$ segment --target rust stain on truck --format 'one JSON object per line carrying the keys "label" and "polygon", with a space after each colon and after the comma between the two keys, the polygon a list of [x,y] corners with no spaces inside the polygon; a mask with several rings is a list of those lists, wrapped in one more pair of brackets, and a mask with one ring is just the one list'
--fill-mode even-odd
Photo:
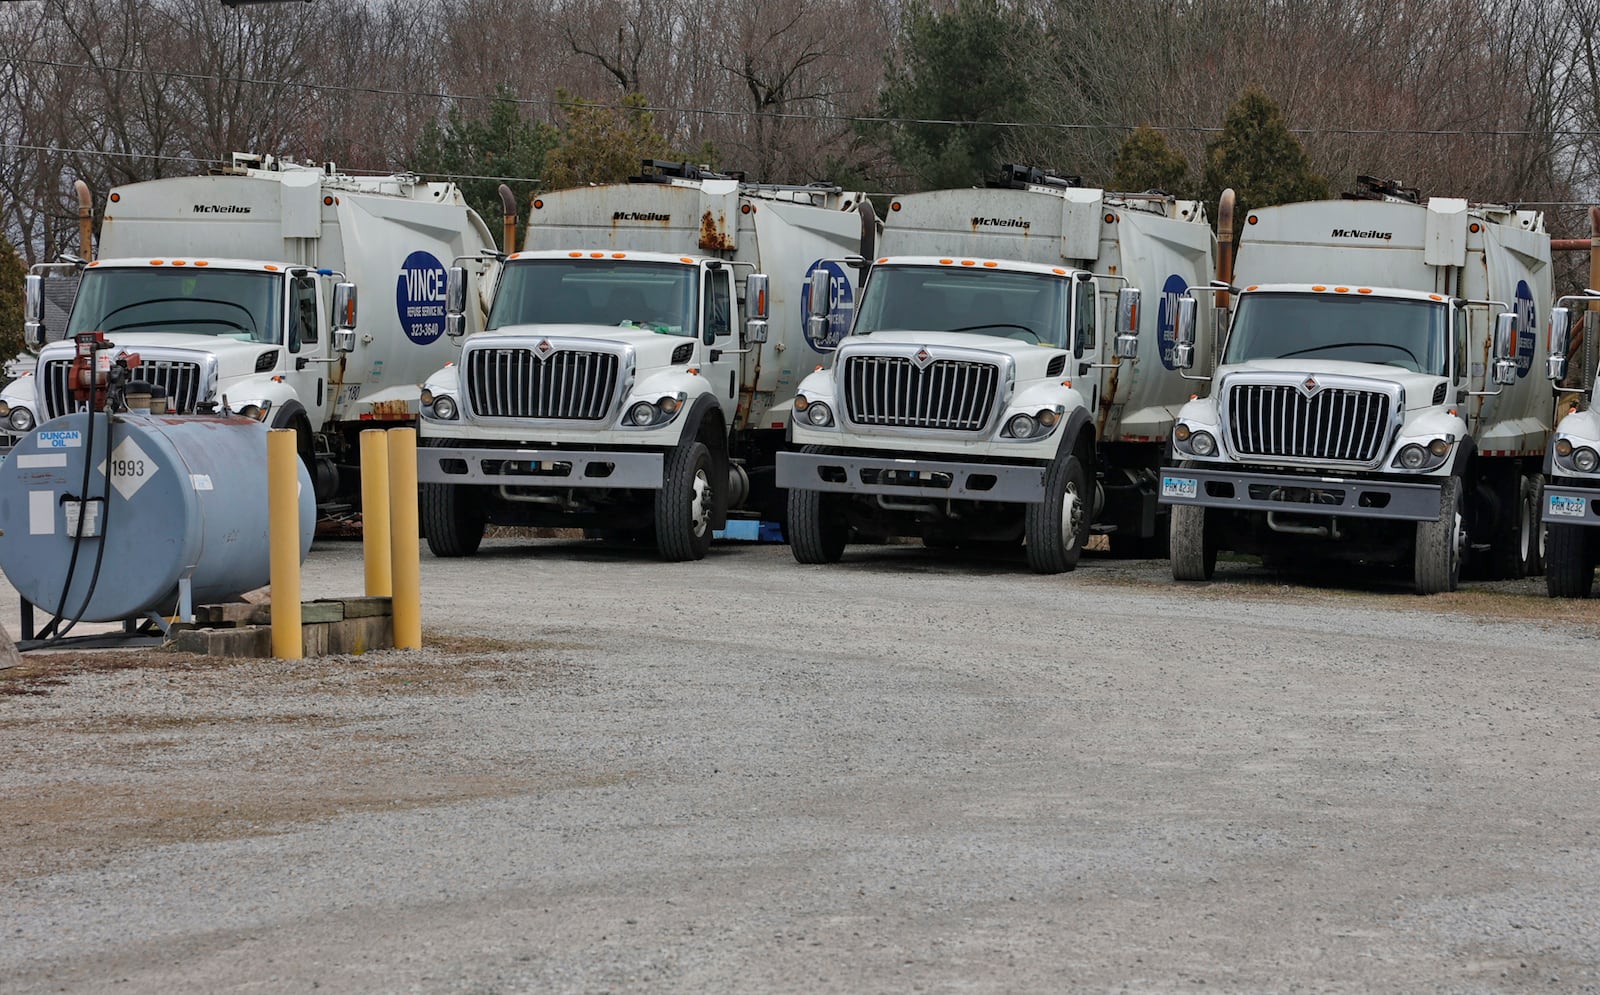
{"label": "rust stain on truck", "polygon": [[699,248],[710,251],[732,251],[735,247],[735,241],[728,232],[726,218],[722,212],[714,212],[708,209],[702,215],[700,223]]}

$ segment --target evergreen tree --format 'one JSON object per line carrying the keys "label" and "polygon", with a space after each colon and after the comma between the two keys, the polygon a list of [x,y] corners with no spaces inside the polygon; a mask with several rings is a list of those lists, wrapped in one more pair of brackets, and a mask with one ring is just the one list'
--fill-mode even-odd
{"label": "evergreen tree", "polygon": [[1159,190],[1171,194],[1180,194],[1188,189],[1189,162],[1185,156],[1170,145],[1163,134],[1147,126],[1141,126],[1129,134],[1119,147],[1115,161],[1111,189],[1124,192]]}
{"label": "evergreen tree", "polygon": [[557,98],[566,108],[567,122],[561,130],[559,144],[548,155],[542,189],[552,190],[594,183],[618,182],[638,173],[643,159],[670,158],[668,141],[655,127],[653,114],[645,110],[647,100],[642,93],[629,93],[622,98],[621,109],[575,98],[565,90],[560,90]]}
{"label": "evergreen tree", "polygon": [[429,122],[424,129],[414,160],[416,170],[427,175],[455,178],[469,204],[482,216],[492,232],[499,233],[503,207],[497,190],[504,181],[517,196],[519,241],[527,219],[527,203],[545,168],[547,155],[557,142],[556,130],[547,124],[524,121],[510,91],[502,86],[483,117],[465,117],[459,106],[451,110],[443,123]]}
{"label": "evergreen tree", "polygon": [[889,70],[880,104],[884,116],[912,120],[891,126],[889,141],[892,154],[921,188],[970,186],[994,176],[1001,162],[1007,129],[987,124],[933,124],[919,121],[987,122],[1028,120],[1032,115],[1031,95],[1036,85],[1028,67],[1038,64],[1034,56],[1045,41],[1044,28],[1022,7],[993,0],[959,0],[944,13],[936,13],[926,0],[919,0],[906,11],[903,59]]}
{"label": "evergreen tree", "polygon": [[1291,133],[1277,104],[1260,89],[1250,88],[1232,105],[1226,116],[1222,133],[1208,145],[1203,184],[1205,200],[1214,204],[1223,189],[1231,187],[1237,193],[1237,212],[1241,218],[1251,209],[1299,201],[1322,199],[1329,195],[1328,181],[1312,170],[1309,156],[1297,138]]}
{"label": "evergreen tree", "polygon": [[4,365],[24,350],[23,324],[25,317],[24,277],[27,272],[26,265],[9,241],[0,237],[0,383],[5,382]]}

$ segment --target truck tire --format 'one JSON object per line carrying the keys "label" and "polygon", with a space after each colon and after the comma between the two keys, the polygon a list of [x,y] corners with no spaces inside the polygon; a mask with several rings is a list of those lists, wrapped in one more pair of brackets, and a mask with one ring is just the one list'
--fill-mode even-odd
{"label": "truck tire", "polygon": [[[834,563],[841,560],[850,537],[850,528],[845,507],[846,498],[830,493],[810,490],[790,489],[787,497],[788,537],[792,554],[797,562],[804,564]],[[829,451],[825,446],[805,446],[801,452],[825,454]]]}
{"label": "truck tire", "polygon": [[1461,480],[1455,476],[1445,480],[1441,490],[1441,515],[1437,521],[1417,523],[1414,559],[1414,591],[1419,595],[1445,593],[1456,590],[1461,572],[1461,539],[1460,534],[1464,500]]}
{"label": "truck tire", "polygon": [[1086,470],[1075,454],[1059,456],[1046,472],[1044,502],[1026,506],[1024,522],[1025,550],[1029,565],[1036,573],[1055,574],[1073,570],[1079,561],[1090,531],[1093,499]]}
{"label": "truck tire", "polygon": [[1506,504],[1509,516],[1506,529],[1495,529],[1498,536],[1492,547],[1493,564],[1492,579],[1522,579],[1530,574],[1531,568],[1538,557],[1538,532],[1540,525],[1535,493],[1530,492],[1528,478],[1519,475],[1512,483]]}
{"label": "truck tire", "polygon": [[461,485],[438,483],[424,483],[420,490],[420,518],[430,551],[439,558],[472,557],[479,549],[484,533],[487,517],[482,507],[480,496],[471,488]]}
{"label": "truck tire", "polygon": [[1545,528],[1542,518],[1542,476],[1535,474],[1522,477],[1523,498],[1527,505],[1533,528],[1524,575],[1530,577],[1536,577],[1543,574],[1547,539]]}
{"label": "truck tire", "polygon": [[1204,506],[1178,504],[1170,507],[1169,553],[1172,575],[1176,581],[1208,581],[1213,578],[1218,554],[1218,545],[1207,522],[1207,510]]}
{"label": "truck tire", "polygon": [[[710,450],[704,443],[696,440],[681,444],[667,455],[663,487],[655,496],[655,521],[658,553],[670,563],[703,559],[710,548],[713,530],[712,521],[717,495],[717,487]],[[726,486],[725,473],[721,485]]]}
{"label": "truck tire", "polygon": [[1545,577],[1549,596],[1555,598],[1586,599],[1590,597],[1593,589],[1595,560],[1590,550],[1589,531],[1593,527],[1553,523],[1548,525],[1548,542],[1546,552]]}

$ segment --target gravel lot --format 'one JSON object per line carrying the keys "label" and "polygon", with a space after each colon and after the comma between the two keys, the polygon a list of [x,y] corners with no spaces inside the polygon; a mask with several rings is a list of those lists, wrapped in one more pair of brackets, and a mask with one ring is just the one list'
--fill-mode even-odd
{"label": "gravel lot", "polygon": [[[423,560],[426,650],[304,661],[215,661],[157,653],[33,654],[0,685],[0,991],[286,991],[1600,991],[1600,700],[1596,694],[1600,604],[1547,602],[1539,580],[1419,600],[1396,578],[1313,589],[1231,562],[1211,585],[1173,585],[1163,563],[1088,559],[1074,575],[1042,579],[1015,562],[934,555],[912,546],[854,547],[841,568],[797,567],[784,547],[718,546],[705,564],[665,565],[632,550],[562,540],[500,541],[471,561]],[[360,594],[359,544],[318,546],[305,570],[307,597]],[[1,589],[0,615],[17,635],[15,596]]]}

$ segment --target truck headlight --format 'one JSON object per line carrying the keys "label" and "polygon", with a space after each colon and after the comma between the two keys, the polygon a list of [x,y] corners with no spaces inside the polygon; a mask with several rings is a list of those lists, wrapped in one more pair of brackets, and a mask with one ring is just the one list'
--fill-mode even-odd
{"label": "truck headlight", "polygon": [[1191,433],[1188,442],[1190,447],[1194,454],[1202,457],[1213,455],[1216,451],[1216,443],[1214,437],[1208,432],[1200,431]]}
{"label": "truck headlight", "polygon": [[31,410],[25,407],[19,406],[11,409],[6,422],[14,432],[23,433],[31,431],[35,424],[35,420]]}
{"label": "truck headlight", "polygon": [[648,401],[641,401],[634,404],[629,410],[628,419],[631,424],[638,427],[646,427],[653,423],[657,416],[656,408],[654,404]]}
{"label": "truck headlight", "polygon": [[810,402],[804,410],[805,416],[812,426],[819,427],[827,427],[833,424],[833,417],[830,406],[822,402]]}
{"label": "truck headlight", "polygon": [[1421,469],[1427,461],[1428,452],[1419,444],[1410,444],[1402,448],[1398,456],[1398,463],[1403,469],[1414,470]]}
{"label": "truck headlight", "polygon": [[457,403],[448,395],[435,395],[432,401],[431,409],[435,418],[442,420],[454,420],[458,414]]}
{"label": "truck headlight", "polygon": [[1031,415],[1024,413],[1020,413],[1011,417],[1006,424],[1006,434],[1013,438],[1020,439],[1027,439],[1033,436],[1036,429],[1035,419]]}
{"label": "truck headlight", "polygon": [[1574,467],[1582,473],[1591,473],[1600,467],[1600,454],[1590,447],[1579,447],[1572,453],[1572,462]]}

